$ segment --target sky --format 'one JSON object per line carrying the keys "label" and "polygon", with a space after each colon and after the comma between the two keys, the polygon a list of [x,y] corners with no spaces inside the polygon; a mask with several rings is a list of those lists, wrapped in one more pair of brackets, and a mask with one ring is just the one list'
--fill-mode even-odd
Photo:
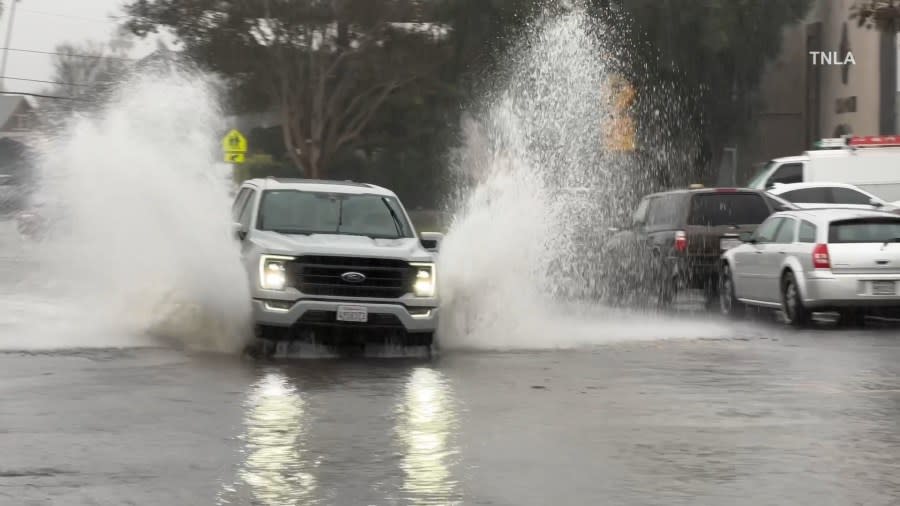
{"label": "sky", "polygon": [[[90,40],[103,43],[109,41],[115,35],[117,24],[122,21],[113,17],[122,15],[122,6],[126,0],[19,0],[15,12],[10,48],[52,52],[57,45],[66,42],[84,42]],[[9,51],[4,76],[40,80],[52,80],[53,55]],[[10,80],[6,80],[3,86],[5,90],[38,93],[50,86],[49,84]],[[6,39],[13,0],[3,0],[3,14],[0,20],[0,48]],[[136,41],[131,56],[139,58],[152,52],[156,46],[155,40]]]}

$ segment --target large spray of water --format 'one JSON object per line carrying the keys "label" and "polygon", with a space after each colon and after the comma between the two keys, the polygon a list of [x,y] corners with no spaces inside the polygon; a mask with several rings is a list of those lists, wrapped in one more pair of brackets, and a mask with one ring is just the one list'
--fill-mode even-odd
{"label": "large spray of water", "polygon": [[[165,65],[129,78],[100,110],[78,114],[40,147],[41,186],[37,196],[42,212],[50,221],[50,231],[30,253],[38,265],[33,287],[54,300],[54,335],[24,336],[3,346],[40,347],[118,346],[145,343],[148,332],[163,335],[186,347],[222,351],[239,350],[249,335],[249,291],[228,218],[230,200],[224,174],[215,169],[216,135],[223,127],[213,82],[206,76]],[[41,332],[37,320],[28,333]]]}
{"label": "large spray of water", "polygon": [[618,53],[603,42],[600,27],[582,11],[576,10],[541,22],[511,59],[508,80],[488,95],[485,107],[466,122],[464,143],[455,166],[462,186],[455,218],[442,247],[440,266],[443,304],[440,340],[444,348],[551,348],[589,345],[616,339],[657,339],[664,335],[693,337],[722,333],[718,325],[682,322],[645,314],[629,313],[570,300],[602,291],[613,274],[603,270],[611,264],[602,257],[604,234],[614,218],[631,206],[636,181],[646,175],[625,156],[609,148],[604,134],[611,120],[614,71]]}

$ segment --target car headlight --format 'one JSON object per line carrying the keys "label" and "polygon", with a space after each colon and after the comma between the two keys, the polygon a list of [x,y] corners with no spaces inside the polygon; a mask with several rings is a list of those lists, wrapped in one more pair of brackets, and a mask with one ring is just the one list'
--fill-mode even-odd
{"label": "car headlight", "polygon": [[293,257],[269,255],[262,255],[260,258],[260,267],[259,280],[261,288],[271,290],[284,290],[287,282],[286,265],[288,261],[293,260]]}
{"label": "car headlight", "polygon": [[436,272],[434,263],[412,263],[411,265],[415,271],[415,277],[413,287],[414,294],[419,297],[433,297],[436,293]]}

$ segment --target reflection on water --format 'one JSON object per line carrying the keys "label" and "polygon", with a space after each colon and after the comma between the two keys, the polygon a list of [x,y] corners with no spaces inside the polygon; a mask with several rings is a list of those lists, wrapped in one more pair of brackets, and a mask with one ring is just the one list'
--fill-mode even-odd
{"label": "reflection on water", "polygon": [[403,489],[415,505],[434,504],[460,504],[458,481],[451,475],[451,469],[458,457],[459,450],[454,446],[458,423],[452,393],[445,377],[431,368],[421,367],[413,370],[405,386],[403,400],[397,407],[397,434],[405,449],[402,465],[404,476]]}
{"label": "reflection on water", "polygon": [[[238,474],[239,482],[238,487],[227,490],[225,495],[234,496],[234,502],[243,504],[249,499],[252,504],[280,505],[297,504],[311,504],[316,484],[315,477],[308,472],[308,459],[304,458],[304,449],[307,438],[304,403],[293,384],[281,372],[270,371],[255,384],[246,402],[245,432],[243,436],[245,459]],[[219,504],[228,504],[233,502],[225,497],[220,497]],[[244,497],[240,494],[246,489],[250,497]]]}

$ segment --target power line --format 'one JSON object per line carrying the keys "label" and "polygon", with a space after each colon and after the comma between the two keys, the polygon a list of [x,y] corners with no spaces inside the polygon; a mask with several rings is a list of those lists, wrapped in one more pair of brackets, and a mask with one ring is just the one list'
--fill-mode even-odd
{"label": "power line", "polygon": [[77,98],[69,97],[56,96],[41,94],[25,92],[4,91],[0,91],[0,94],[13,95],[19,95],[36,97],[41,98],[46,98],[67,100],[80,101],[88,101],[86,100]]}
{"label": "power line", "polygon": [[103,23],[117,23],[117,20],[123,18],[120,16],[112,16],[108,19],[104,19],[87,17],[63,14],[47,12],[43,11],[26,9],[20,9],[21,12],[25,12],[33,14],[55,17],[73,19]]}
{"label": "power line", "polygon": [[98,55],[84,55],[68,53],[62,53],[50,51],[45,51],[9,48],[0,48],[0,52],[6,50],[16,52],[30,53],[62,56],[71,57],[75,57],[95,59],[109,59],[127,61],[137,61],[138,59],[133,58]]}
{"label": "power line", "polygon": [[[21,78],[6,76],[0,76],[0,80],[11,80],[32,82],[41,83],[63,85],[67,86],[88,87],[93,85],[93,84],[75,83],[69,83],[57,81],[43,80],[31,79],[25,78]],[[98,82],[94,84],[105,84],[107,82]]]}

